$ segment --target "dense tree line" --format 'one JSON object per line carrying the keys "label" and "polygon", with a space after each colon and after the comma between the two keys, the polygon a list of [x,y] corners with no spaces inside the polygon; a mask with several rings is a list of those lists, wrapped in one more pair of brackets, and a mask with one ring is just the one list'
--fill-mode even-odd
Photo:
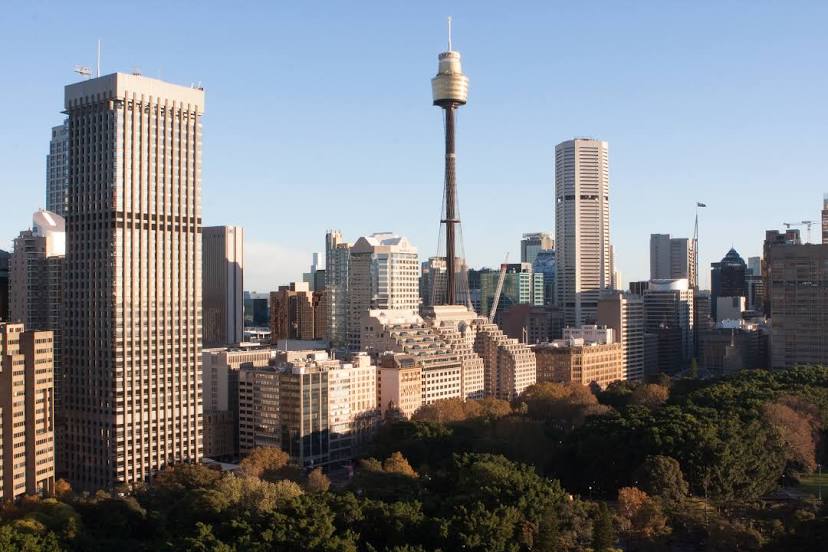
{"label": "dense tree line", "polygon": [[94,493],[73,493],[64,482],[57,486],[57,497],[27,498],[4,507],[0,529],[0,551],[81,550],[311,551],[410,552],[433,550],[527,551],[612,550],[816,550],[825,545],[828,512],[813,499],[777,493],[824,460],[823,440],[828,412],[828,368],[807,367],[783,372],[751,371],[715,381],[679,380],[668,385],[618,383],[596,393],[579,385],[535,384],[515,401],[441,401],[420,409],[412,421],[389,421],[381,430],[370,454],[356,463],[353,479],[334,485],[319,468],[306,473],[290,466],[283,451],[259,448],[243,461],[237,473],[221,473],[201,465],[177,465],[160,472],[146,487]]}

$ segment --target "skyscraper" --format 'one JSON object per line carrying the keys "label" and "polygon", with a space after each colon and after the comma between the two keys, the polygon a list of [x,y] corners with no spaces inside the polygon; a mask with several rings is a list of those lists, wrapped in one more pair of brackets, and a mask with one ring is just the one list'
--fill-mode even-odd
{"label": "skyscraper", "polygon": [[230,346],[241,342],[244,322],[243,315],[244,229],[236,226],[202,227],[202,257],[203,347]]}
{"label": "skyscraper", "polygon": [[65,90],[65,108],[69,118],[69,180],[65,285],[65,353],[67,434],[65,448],[69,478],[75,488],[91,490],[144,480],[167,464],[198,460],[202,457],[201,340],[201,170],[203,90],[176,85],[138,75],[117,73],[68,85]]}
{"label": "skyscraper", "polygon": [[0,321],[8,321],[9,297],[9,264],[10,254],[4,250],[0,250]]}
{"label": "skyscraper", "polygon": [[536,233],[524,233],[521,242],[521,262],[533,264],[539,253],[544,250],[554,250],[554,240],[551,234],[543,232]]}
{"label": "skyscraper", "polygon": [[405,237],[390,233],[378,233],[359,238],[351,248],[350,253],[348,288],[348,305],[349,321],[348,325],[349,347],[352,351],[360,351],[360,320],[369,310],[377,309],[417,313],[420,304],[419,289],[419,275],[420,269],[417,250]]}
{"label": "skyscraper", "polygon": [[824,245],[828,244],[828,192],[824,196],[822,214],[821,212],[822,232],[822,244]]}
{"label": "skyscraper", "polygon": [[644,331],[657,336],[658,372],[671,373],[686,367],[693,354],[695,341],[694,315],[694,290],[690,288],[687,279],[651,281],[643,296],[645,324]]}
{"label": "skyscraper", "polygon": [[668,234],[650,234],[650,279],[688,279],[690,287],[696,287],[695,262],[695,254],[693,241],[687,238],[673,238]]}
{"label": "skyscraper", "polygon": [[337,230],[332,230],[326,233],[325,283],[327,322],[326,334],[333,348],[342,348],[347,345],[348,335],[348,291],[350,252],[350,244],[343,241],[341,233]]}
{"label": "skyscraper", "polygon": [[711,310],[714,320],[719,321],[717,302],[720,297],[747,297],[747,291],[746,278],[747,266],[745,262],[735,249],[731,248],[720,262],[711,263]]}
{"label": "skyscraper", "polygon": [[68,151],[69,133],[67,118],[62,125],[52,127],[49,151],[47,157],[46,210],[50,211],[61,216],[65,215],[67,200],[67,195],[69,172],[69,156]]}
{"label": "skyscraper", "polygon": [[597,304],[601,291],[611,286],[610,231],[608,142],[582,138],[577,138],[557,144],[555,166],[557,277],[556,282],[557,305],[564,311],[564,324],[574,326],[595,321]]}

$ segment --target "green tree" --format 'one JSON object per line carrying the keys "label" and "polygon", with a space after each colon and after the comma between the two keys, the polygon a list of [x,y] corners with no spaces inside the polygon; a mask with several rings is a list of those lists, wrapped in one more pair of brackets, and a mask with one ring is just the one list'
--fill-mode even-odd
{"label": "green tree", "polygon": [[596,552],[606,552],[613,549],[616,539],[615,533],[612,520],[612,516],[606,504],[602,502],[598,506],[596,518],[593,525],[592,549]]}
{"label": "green tree", "polygon": [[667,456],[656,455],[647,457],[642,465],[636,470],[634,477],[640,488],[650,495],[658,496],[670,502],[677,502],[682,500],[687,496],[689,488],[677,459]]}
{"label": "green tree", "polygon": [[273,447],[259,447],[252,450],[240,463],[240,468],[245,475],[261,478],[266,478],[270,475],[274,474],[283,468],[288,464],[289,458],[288,454],[280,449]]}

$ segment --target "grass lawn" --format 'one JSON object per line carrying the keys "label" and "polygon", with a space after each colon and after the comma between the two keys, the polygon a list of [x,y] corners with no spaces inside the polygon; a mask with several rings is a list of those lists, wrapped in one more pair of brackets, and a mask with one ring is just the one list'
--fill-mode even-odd
{"label": "grass lawn", "polygon": [[823,498],[828,499],[828,473],[823,471],[822,475],[814,474],[799,477],[801,482],[799,487],[802,491],[810,493],[816,496],[818,496],[820,484],[821,483]]}

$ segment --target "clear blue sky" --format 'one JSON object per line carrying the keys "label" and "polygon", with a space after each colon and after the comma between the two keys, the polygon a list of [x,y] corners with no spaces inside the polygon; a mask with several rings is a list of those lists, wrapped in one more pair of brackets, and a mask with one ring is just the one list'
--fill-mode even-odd
{"label": "clear blue sky", "polygon": [[431,106],[430,81],[445,43],[445,16],[454,15],[454,42],[471,82],[470,103],[460,112],[458,144],[459,195],[467,253],[472,265],[497,265],[507,251],[517,258],[521,232],[554,229],[554,146],[574,136],[592,136],[610,143],[612,238],[624,282],[648,277],[648,236],[654,232],[690,235],[696,199],[706,202],[701,233],[703,284],[709,277],[709,261],[721,258],[732,244],[744,256],[759,255],[765,228],[780,228],[783,221],[818,220],[823,192],[828,191],[828,43],[826,2],[482,2],[52,2],[11,0],[0,11],[0,248],[9,248],[14,235],[30,224],[30,212],[44,205],[45,158],[51,126],[60,123],[64,85],[76,80],[74,64],[94,66],[96,38],[103,40],[103,73],[140,68],[144,74],[187,85],[200,81],[205,88],[203,206],[205,225],[236,224],[246,227],[247,288],[263,291],[299,277],[314,251],[323,250],[325,229],[340,228],[348,240],[377,230],[405,233],[419,248],[422,259],[436,253],[442,184],[442,125],[439,110]]}

